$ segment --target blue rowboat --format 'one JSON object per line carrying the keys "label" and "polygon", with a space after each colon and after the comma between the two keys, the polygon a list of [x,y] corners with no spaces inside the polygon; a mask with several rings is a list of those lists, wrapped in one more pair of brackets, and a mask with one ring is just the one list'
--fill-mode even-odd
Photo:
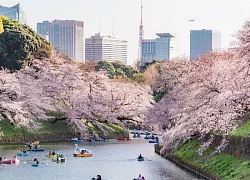
{"label": "blue rowboat", "polygon": [[101,142],[107,142],[107,139],[97,139],[94,141]]}
{"label": "blue rowboat", "polygon": [[33,164],[30,166],[36,167],[40,166],[40,164]]}
{"label": "blue rowboat", "polygon": [[70,142],[83,142],[85,140],[79,139],[70,139]]}
{"label": "blue rowboat", "polygon": [[40,148],[36,149],[28,149],[27,151],[40,152],[44,152],[44,148]]}
{"label": "blue rowboat", "polygon": [[159,143],[159,141],[153,140],[149,140],[149,143]]}
{"label": "blue rowboat", "polygon": [[137,161],[144,161],[144,157],[140,158],[137,158]]}
{"label": "blue rowboat", "polygon": [[17,156],[28,156],[30,154],[26,153],[17,153]]}

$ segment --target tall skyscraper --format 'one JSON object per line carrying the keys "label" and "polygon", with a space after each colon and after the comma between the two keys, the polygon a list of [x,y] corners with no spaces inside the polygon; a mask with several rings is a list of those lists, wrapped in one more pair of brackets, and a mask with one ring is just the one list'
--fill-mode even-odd
{"label": "tall skyscraper", "polygon": [[49,21],[44,21],[41,23],[37,23],[37,34],[42,35],[49,35],[49,25],[51,25],[51,22]]}
{"label": "tall skyscraper", "polygon": [[41,23],[37,23],[37,34],[41,35],[40,36],[48,41],[49,41],[49,27],[51,24],[51,22],[49,21],[44,21]]}
{"label": "tall skyscraper", "polygon": [[218,51],[222,50],[221,49],[221,31],[209,30],[201,29],[203,30],[191,30],[190,33],[190,58],[191,60],[199,57],[209,52]]}
{"label": "tall skyscraper", "polygon": [[176,57],[179,57],[180,55],[180,45],[179,36],[177,35],[172,34],[168,33],[156,33],[156,34],[158,37],[154,39],[144,39],[142,42],[142,51],[141,49],[142,55],[142,63],[148,62],[152,62],[154,60],[162,61],[166,60],[170,60]]}
{"label": "tall skyscraper", "polygon": [[20,4],[18,4],[16,5],[11,7],[7,7],[3,6],[0,5],[0,15],[2,15],[14,20],[18,21],[22,24],[27,24],[27,17],[25,13],[21,7]]}
{"label": "tall skyscraper", "polygon": [[99,33],[95,34],[95,35],[85,39],[85,59],[96,63],[103,60],[111,62],[118,61],[123,62],[121,63],[127,64],[127,41],[122,39],[117,38],[114,36],[103,36]]}
{"label": "tall skyscraper", "polygon": [[37,23],[37,33],[42,37],[49,40],[49,42],[53,45],[54,49],[66,54],[67,55],[74,60],[80,62],[84,62],[84,24],[82,21],[70,20],[55,20],[51,22],[47,21],[43,21],[42,23]]}

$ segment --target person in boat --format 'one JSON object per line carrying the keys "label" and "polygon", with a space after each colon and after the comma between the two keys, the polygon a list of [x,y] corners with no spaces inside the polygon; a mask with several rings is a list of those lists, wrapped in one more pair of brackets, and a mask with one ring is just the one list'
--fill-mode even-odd
{"label": "person in boat", "polygon": [[50,150],[48,156],[51,156],[52,154],[52,152]]}
{"label": "person in boat", "polygon": [[143,180],[141,175],[140,173],[137,179],[138,180]]}
{"label": "person in boat", "polygon": [[29,149],[31,149],[33,145],[32,142],[30,142],[30,140],[28,145]]}
{"label": "person in boat", "polygon": [[13,160],[17,161],[17,156],[15,156],[14,155]]}
{"label": "person in boat", "polygon": [[38,145],[35,145],[34,149],[38,149]]}
{"label": "person in boat", "polygon": [[144,176],[142,176],[142,180],[145,180]]}
{"label": "person in boat", "polygon": [[158,137],[155,137],[156,141],[158,142],[159,141]]}
{"label": "person in boat", "polygon": [[26,149],[23,149],[22,151],[25,155],[27,153]]}
{"label": "person in boat", "polygon": [[81,150],[81,154],[84,154],[85,152],[85,150]]}
{"label": "person in boat", "polygon": [[103,140],[105,141],[107,137],[107,133],[104,133],[103,136]]}
{"label": "person in boat", "polygon": [[140,154],[138,157],[138,159],[143,159],[143,156]]}
{"label": "person in boat", "polygon": [[57,158],[56,159],[57,161],[61,161],[61,156],[60,158],[59,154],[57,154]]}
{"label": "person in boat", "polygon": [[0,156],[0,161],[2,161],[2,156]]}
{"label": "person in boat", "polygon": [[97,175],[96,180],[101,180],[101,175]]}
{"label": "person in boat", "polygon": [[8,158],[4,157],[3,161],[6,161],[7,159]]}
{"label": "person in boat", "polygon": [[52,154],[53,155],[55,155],[55,151],[53,149]]}
{"label": "person in boat", "polygon": [[35,165],[37,161],[37,158],[34,158],[33,162],[34,162]]}

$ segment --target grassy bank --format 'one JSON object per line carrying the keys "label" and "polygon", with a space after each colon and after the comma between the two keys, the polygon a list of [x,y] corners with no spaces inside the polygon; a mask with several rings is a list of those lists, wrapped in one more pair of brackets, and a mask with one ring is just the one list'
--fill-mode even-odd
{"label": "grassy bank", "polygon": [[[5,119],[0,121],[0,125],[1,131],[3,131],[4,136],[21,136],[25,134],[31,134],[50,133],[62,133],[69,132],[69,133],[73,132],[72,128],[69,126],[68,126],[66,121],[58,121],[54,123],[55,122],[47,121],[39,121],[40,128],[38,130],[34,131],[27,130],[26,128],[20,127],[16,127],[7,120]],[[104,124],[113,130],[107,129],[107,128],[103,126],[103,127],[108,133],[117,132],[124,132],[124,129],[121,127],[117,125],[113,124]],[[88,133],[94,133],[92,132],[101,133],[101,130],[99,129],[91,123],[88,123]]]}
{"label": "grassy bank", "polygon": [[[173,151],[172,153],[177,157],[187,164],[189,164],[195,167],[205,174],[207,173],[210,174],[214,175],[222,179],[229,180],[249,180],[250,178],[250,161],[246,159],[238,159],[233,156],[226,154],[218,154],[211,156],[210,154],[215,150],[212,148],[210,148],[205,151],[202,157],[199,157],[197,152],[199,148],[200,144],[198,141],[193,140],[193,141],[188,142],[180,145],[177,150]],[[156,149],[160,150],[160,147],[156,145]]]}

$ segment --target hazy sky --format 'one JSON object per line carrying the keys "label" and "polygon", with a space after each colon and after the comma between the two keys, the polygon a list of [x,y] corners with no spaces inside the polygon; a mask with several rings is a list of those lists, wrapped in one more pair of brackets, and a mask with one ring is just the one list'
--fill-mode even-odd
{"label": "hazy sky", "polygon": [[[143,13],[145,38],[154,38],[156,32],[162,32],[179,33],[181,40],[181,53],[189,56],[189,29],[211,29],[220,30],[222,34],[222,48],[227,48],[232,40],[231,35],[235,33],[242,26],[245,21],[250,18],[250,0],[143,0],[143,4],[144,8]],[[7,6],[12,6],[19,2],[23,8],[28,18],[28,23],[32,28],[36,30],[36,23],[45,20],[51,21],[55,19],[71,19],[84,21],[85,25],[84,34],[85,38],[90,36],[97,32],[101,29],[101,34],[112,34],[112,23],[115,34],[124,39],[128,40],[128,59],[130,63],[137,58],[139,23],[140,25],[140,0],[18,0],[0,0],[0,5]],[[191,23],[187,20],[194,18],[195,22]]]}

